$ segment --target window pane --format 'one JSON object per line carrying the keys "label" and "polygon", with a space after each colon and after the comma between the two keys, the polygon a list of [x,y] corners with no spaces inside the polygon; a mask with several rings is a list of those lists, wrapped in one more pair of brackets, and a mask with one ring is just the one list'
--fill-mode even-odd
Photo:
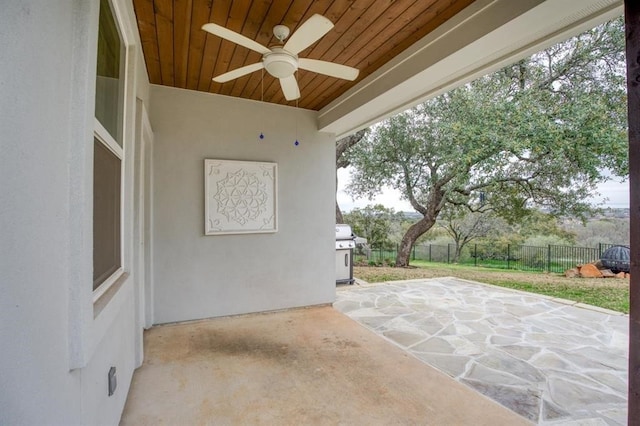
{"label": "window pane", "polygon": [[101,0],[100,5],[97,62],[96,94],[95,105],[95,116],[121,147],[122,145],[122,100],[123,88],[121,70],[122,42],[108,0]]}
{"label": "window pane", "polygon": [[93,263],[94,267],[93,276],[93,286],[94,290],[121,266],[121,243],[120,220],[121,186],[121,160],[102,144],[98,139],[94,139],[94,161],[93,232]]}

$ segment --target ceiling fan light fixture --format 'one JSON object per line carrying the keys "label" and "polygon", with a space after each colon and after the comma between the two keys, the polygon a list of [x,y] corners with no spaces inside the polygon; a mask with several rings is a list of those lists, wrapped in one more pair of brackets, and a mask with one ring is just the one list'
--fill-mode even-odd
{"label": "ceiling fan light fixture", "polygon": [[283,52],[273,52],[273,53],[265,55],[263,62],[265,68],[270,75],[277,78],[285,78],[294,74],[298,67],[298,63],[295,57]]}
{"label": "ceiling fan light fixture", "polygon": [[[352,81],[358,77],[358,70],[348,66],[321,60],[305,58],[299,58],[298,54],[311,46],[333,28],[333,23],[328,19],[318,14],[314,14],[299,26],[289,39],[289,28],[283,25],[276,25],[273,29],[274,36],[282,43],[275,46],[267,47],[241,34],[214,23],[203,24],[202,29],[213,35],[234,43],[254,51],[262,55],[262,61],[240,67],[216,76],[211,79],[217,83],[225,83],[257,71],[266,69],[269,74],[278,79],[285,99],[291,101],[300,98],[300,89],[294,72],[300,69],[336,78]],[[288,37],[288,41],[284,42]]]}

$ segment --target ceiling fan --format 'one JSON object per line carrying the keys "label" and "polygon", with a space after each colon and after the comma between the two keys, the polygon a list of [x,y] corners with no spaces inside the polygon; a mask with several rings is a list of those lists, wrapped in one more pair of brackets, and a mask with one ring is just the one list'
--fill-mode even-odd
{"label": "ceiling fan", "polygon": [[261,62],[247,65],[214,77],[213,82],[224,83],[262,69],[266,69],[268,73],[279,80],[284,96],[287,101],[298,99],[300,95],[299,87],[294,74],[298,68],[338,78],[353,81],[358,77],[359,70],[351,67],[326,61],[304,58],[298,58],[297,54],[317,41],[333,28],[334,24],[330,20],[316,13],[303,23],[292,35],[285,44],[284,40],[291,34],[289,28],[283,25],[276,25],[273,29],[274,35],[280,44],[268,48],[238,33],[216,24],[210,23],[203,25],[202,29],[212,34],[255,51],[263,55]]}

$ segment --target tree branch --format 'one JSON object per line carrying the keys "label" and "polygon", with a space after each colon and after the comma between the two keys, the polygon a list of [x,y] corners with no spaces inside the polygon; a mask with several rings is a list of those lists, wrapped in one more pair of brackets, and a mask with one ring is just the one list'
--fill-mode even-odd
{"label": "tree branch", "polygon": [[364,129],[359,131],[352,135],[345,137],[340,140],[336,142],[336,169],[348,167],[352,162],[345,156],[346,151],[359,142],[363,139],[366,133],[367,129]]}

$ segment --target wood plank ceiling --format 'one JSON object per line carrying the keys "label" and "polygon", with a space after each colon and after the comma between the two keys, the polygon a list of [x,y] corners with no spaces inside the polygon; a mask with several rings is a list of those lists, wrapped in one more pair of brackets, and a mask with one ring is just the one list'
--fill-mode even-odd
{"label": "wood plank ceiling", "polygon": [[278,44],[272,33],[272,28],[278,24],[288,25],[292,34],[300,24],[314,14],[322,14],[334,23],[335,27],[321,39],[299,54],[299,56],[344,64],[361,70],[358,79],[352,82],[338,79],[303,70],[296,72],[301,94],[298,107],[319,110],[474,1],[470,0],[283,0],[275,1],[247,0],[133,0],[145,59],[151,83],[295,106],[295,101],[287,102],[281,92],[279,82],[266,72],[259,71],[223,84],[213,82],[212,77],[261,60],[260,54],[207,33],[201,29],[203,24],[212,22],[228,28],[267,46]]}

